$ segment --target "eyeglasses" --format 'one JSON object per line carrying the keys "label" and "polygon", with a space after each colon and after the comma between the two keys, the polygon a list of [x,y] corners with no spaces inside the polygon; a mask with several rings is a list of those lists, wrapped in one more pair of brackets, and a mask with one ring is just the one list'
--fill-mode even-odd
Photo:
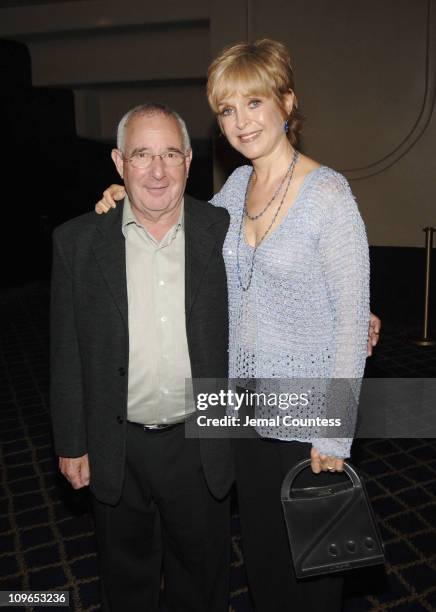
{"label": "eyeglasses", "polygon": [[172,151],[167,151],[160,154],[152,154],[147,151],[140,151],[129,157],[123,156],[124,161],[129,163],[134,167],[140,169],[146,169],[151,165],[155,157],[160,157],[164,165],[168,167],[177,167],[182,165],[188,155],[176,150],[170,150]]}

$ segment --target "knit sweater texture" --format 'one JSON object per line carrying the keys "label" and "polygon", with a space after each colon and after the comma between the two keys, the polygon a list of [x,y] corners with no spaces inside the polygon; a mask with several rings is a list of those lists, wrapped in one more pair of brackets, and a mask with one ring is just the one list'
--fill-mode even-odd
{"label": "knit sweater texture", "polygon": [[[293,406],[292,415],[299,418],[340,415],[348,421],[348,430],[354,427],[357,410],[357,400],[365,363],[369,315],[369,258],[365,227],[347,181],[342,175],[325,166],[313,170],[306,176],[294,202],[279,225],[272,229],[257,249],[251,285],[247,291],[243,291],[238,276],[237,256],[239,243],[239,267],[242,283],[247,286],[253,250],[240,232],[246,189],[252,170],[252,166],[242,166],[234,171],[221,190],[212,200],[213,205],[226,208],[230,215],[230,225],[223,249],[228,281],[230,329],[229,338],[229,374],[232,379],[256,379],[264,390],[272,379],[280,379],[274,389],[283,389],[284,381],[295,383],[292,390],[307,388],[312,379],[314,392],[307,406]],[[264,437],[310,442],[323,453],[340,457],[349,457],[351,437],[335,437],[332,428],[325,437],[326,428],[259,426],[256,430]],[[328,403],[328,386],[332,379],[341,379],[351,392],[336,393],[337,410]]]}

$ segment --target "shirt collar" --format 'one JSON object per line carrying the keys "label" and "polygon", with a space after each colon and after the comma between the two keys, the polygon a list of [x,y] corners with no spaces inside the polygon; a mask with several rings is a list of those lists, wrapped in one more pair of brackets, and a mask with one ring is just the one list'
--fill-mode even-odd
{"label": "shirt collar", "polygon": [[[138,221],[133,212],[129,198],[126,193],[124,200],[124,203],[122,219],[122,232],[126,238],[126,228],[132,224],[145,231],[150,238],[155,242],[155,240],[149,233],[145,227]],[[168,232],[162,240],[170,242],[176,235],[180,229],[184,230],[184,201],[183,199],[180,209],[179,217],[177,222]]]}
{"label": "shirt collar", "polygon": [[124,199],[124,203],[122,219],[122,226],[123,234],[127,225],[134,224],[141,227],[135,216],[134,216],[128,196],[126,194]]}

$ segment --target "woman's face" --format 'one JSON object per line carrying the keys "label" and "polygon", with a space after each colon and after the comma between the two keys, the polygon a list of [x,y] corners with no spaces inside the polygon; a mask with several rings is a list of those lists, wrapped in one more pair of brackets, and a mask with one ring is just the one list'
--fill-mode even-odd
{"label": "woman's face", "polygon": [[[278,106],[274,99],[262,96],[248,96],[238,91],[219,103],[219,111],[218,120],[222,130],[232,147],[252,161],[269,155],[288,142],[285,134],[283,112]],[[289,114],[292,110],[293,94],[289,92],[284,99],[285,107]]]}

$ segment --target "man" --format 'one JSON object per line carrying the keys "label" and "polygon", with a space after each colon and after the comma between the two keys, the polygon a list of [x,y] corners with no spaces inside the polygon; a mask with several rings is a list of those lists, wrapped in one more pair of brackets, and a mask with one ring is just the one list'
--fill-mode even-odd
{"label": "man", "polygon": [[118,126],[118,143],[111,155],[128,193],[122,206],[101,217],[92,212],[67,222],[54,232],[51,325],[51,405],[55,444],[61,471],[76,489],[89,484],[93,495],[102,583],[103,609],[114,611],[158,610],[161,566],[164,570],[166,606],[172,611],[215,611],[227,609],[229,554],[229,511],[227,495],[232,479],[228,440],[185,439],[183,422],[195,408],[185,404],[185,378],[226,378],[228,329],[226,276],[221,251],[228,224],[228,213],[183,194],[192,156],[186,125],[176,112],[161,105],[147,104],[128,111]]}

